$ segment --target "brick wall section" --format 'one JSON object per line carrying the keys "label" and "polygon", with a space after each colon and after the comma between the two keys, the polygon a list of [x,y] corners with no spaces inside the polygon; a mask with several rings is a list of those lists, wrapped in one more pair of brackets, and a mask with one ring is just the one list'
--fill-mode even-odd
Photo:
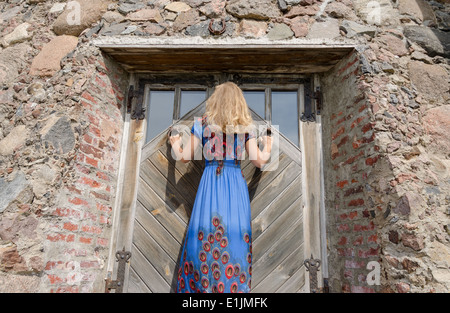
{"label": "brick wall section", "polygon": [[365,280],[368,273],[367,263],[371,261],[378,261],[380,252],[378,236],[374,218],[377,209],[372,207],[367,197],[367,182],[373,167],[379,160],[378,148],[374,142],[374,133],[370,107],[366,98],[367,87],[360,69],[359,54],[355,51],[339,63],[331,72],[323,76],[322,83],[324,94],[324,107],[322,115],[323,126],[325,188],[326,206],[328,223],[327,230],[329,239],[330,285],[332,292],[373,292],[377,289],[367,284]]}
{"label": "brick wall section", "polygon": [[58,206],[53,209],[50,230],[47,234],[45,245],[52,255],[48,256],[44,271],[46,278],[41,289],[46,292],[97,292],[103,288],[105,273],[104,266],[107,260],[112,218],[112,207],[114,200],[123,127],[123,107],[124,93],[127,83],[127,74],[118,66],[102,56],[88,58],[88,62],[92,68],[92,74],[81,95],[78,109],[80,134],[70,180],[61,191]]}

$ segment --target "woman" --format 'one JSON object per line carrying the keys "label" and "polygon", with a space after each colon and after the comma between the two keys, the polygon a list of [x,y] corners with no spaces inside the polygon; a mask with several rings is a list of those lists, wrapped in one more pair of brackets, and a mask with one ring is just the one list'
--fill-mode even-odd
{"label": "woman", "polygon": [[206,161],[204,171],[199,185],[179,263],[177,292],[249,292],[251,287],[251,215],[248,189],[239,164],[245,148],[252,163],[259,168],[268,161],[272,146],[271,137],[264,136],[262,142],[264,146],[262,151],[258,148],[256,140],[251,131],[253,122],[241,89],[235,83],[227,82],[216,87],[214,92],[206,103],[206,113],[202,118],[195,121],[191,131],[191,138],[182,149],[179,135],[169,137],[177,160],[187,163],[194,158],[194,151],[201,143]]}

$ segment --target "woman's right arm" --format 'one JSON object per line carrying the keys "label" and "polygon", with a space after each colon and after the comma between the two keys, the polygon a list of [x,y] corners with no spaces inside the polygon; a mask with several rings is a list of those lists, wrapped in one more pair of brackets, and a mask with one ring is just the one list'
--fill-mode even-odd
{"label": "woman's right arm", "polygon": [[252,138],[247,141],[245,146],[251,162],[257,167],[260,168],[265,164],[269,162],[272,146],[272,137],[268,136],[263,136],[262,141],[264,146],[262,150],[259,149],[256,139]]}

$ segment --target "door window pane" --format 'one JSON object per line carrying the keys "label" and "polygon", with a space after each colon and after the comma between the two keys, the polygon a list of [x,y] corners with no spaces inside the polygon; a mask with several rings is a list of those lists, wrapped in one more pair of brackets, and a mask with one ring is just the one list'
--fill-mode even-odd
{"label": "door window pane", "polygon": [[299,130],[298,118],[297,95],[297,91],[272,91],[272,125],[279,125],[279,131],[285,136],[293,143],[298,146],[299,145],[298,128]]}
{"label": "door window pane", "polygon": [[249,107],[251,109],[256,113],[263,119],[265,119],[265,91],[244,91],[244,96]]}
{"label": "door window pane", "polygon": [[192,90],[182,90],[181,92],[180,109],[180,118],[196,107],[206,99],[206,90],[200,90],[196,91]]}
{"label": "door window pane", "polygon": [[150,141],[165,129],[169,127],[172,123],[173,119],[174,95],[174,91],[156,91],[152,90],[150,93],[149,108],[147,114],[147,125],[146,142]]}

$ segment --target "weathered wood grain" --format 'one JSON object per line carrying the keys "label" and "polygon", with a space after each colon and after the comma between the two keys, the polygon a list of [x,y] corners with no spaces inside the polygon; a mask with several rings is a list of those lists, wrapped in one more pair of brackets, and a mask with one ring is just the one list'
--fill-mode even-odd
{"label": "weathered wood grain", "polygon": [[142,254],[149,262],[159,274],[169,285],[172,284],[173,277],[175,272],[176,263],[158,244],[145,230],[139,223],[136,222],[133,237],[133,242],[136,247],[140,250]]}
{"label": "weathered wood grain", "polygon": [[140,194],[139,192],[138,197],[138,202],[150,212],[166,229],[170,229],[172,234],[178,242],[181,242],[184,236],[185,230],[187,225],[187,221],[178,215],[173,209],[168,206],[166,202],[159,197],[142,179],[139,183]]}
{"label": "weathered wood grain", "polygon": [[314,50],[310,47],[262,46],[252,47],[248,45],[242,45],[235,47],[228,47],[224,45],[216,47],[206,45],[197,47],[176,45],[163,47],[153,46],[146,47],[129,45],[125,46],[114,45],[110,46],[102,45],[101,49],[110,55],[126,69],[135,72],[170,72],[174,73],[187,72],[235,71],[242,73],[251,72],[266,73],[315,73],[327,71],[352,50],[352,47],[334,47],[316,46]]}
{"label": "weathered wood grain", "polygon": [[149,261],[134,244],[131,251],[132,255],[131,269],[135,272],[135,279],[134,285],[136,289],[143,284],[154,293],[161,292],[170,292],[170,286],[167,282],[157,271]]}

